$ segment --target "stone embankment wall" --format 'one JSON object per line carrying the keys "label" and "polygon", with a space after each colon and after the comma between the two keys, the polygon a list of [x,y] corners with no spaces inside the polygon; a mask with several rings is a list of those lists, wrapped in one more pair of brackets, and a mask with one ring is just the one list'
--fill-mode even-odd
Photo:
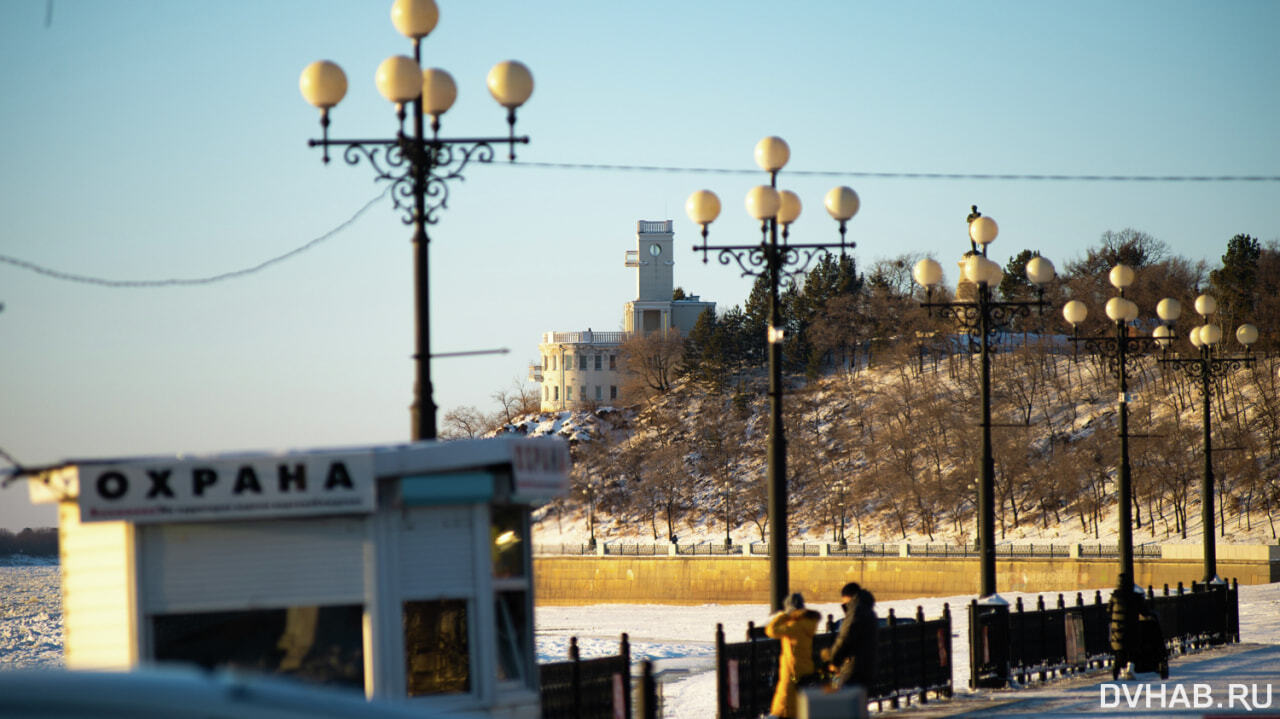
{"label": "stone embankment wall", "polygon": [[[534,558],[536,599],[539,604],[637,603],[681,604],[769,602],[769,563],[767,557],[616,557],[543,555]],[[857,581],[883,600],[932,596],[977,595],[981,569],[977,558],[911,557],[793,557],[788,561],[789,585],[815,603],[839,601],[838,590],[849,581]],[[997,586],[1000,591],[1053,593],[1106,588],[1116,584],[1116,559],[1090,558],[1000,558],[997,562]],[[1261,547],[1261,552],[1225,552],[1219,549],[1218,574],[1246,585],[1280,581],[1280,562],[1275,547]],[[1135,559],[1136,579],[1142,586],[1153,585],[1158,593],[1167,582],[1171,588],[1203,579],[1201,559],[1168,557]]]}

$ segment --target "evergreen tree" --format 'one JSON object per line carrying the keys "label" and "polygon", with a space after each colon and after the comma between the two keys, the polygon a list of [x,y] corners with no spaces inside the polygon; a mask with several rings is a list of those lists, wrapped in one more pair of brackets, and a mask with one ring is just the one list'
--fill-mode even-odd
{"label": "evergreen tree", "polygon": [[743,309],[743,321],[741,325],[743,357],[748,367],[762,367],[766,364],[767,353],[765,348],[770,308],[770,282],[766,272],[756,277]]}
{"label": "evergreen tree", "polygon": [[748,355],[752,350],[750,342],[751,338],[745,329],[746,321],[746,315],[740,306],[735,305],[717,320],[717,326],[722,339],[725,364],[730,371],[737,372],[744,370],[749,366]]}
{"label": "evergreen tree", "polygon": [[682,373],[692,381],[712,392],[718,392],[723,389],[727,371],[726,334],[710,308],[701,314],[685,341]]}
{"label": "evergreen tree", "polygon": [[841,342],[832,342],[831,329],[826,321],[833,310],[833,305],[839,298],[846,298],[839,303],[842,309],[838,314],[848,315],[843,309],[849,306],[848,298],[856,298],[861,291],[862,281],[856,272],[855,262],[851,256],[840,254],[825,254],[806,275],[802,292],[795,300],[793,315],[797,340],[792,348],[792,366],[802,366],[810,377],[816,376],[831,360],[831,349]]}
{"label": "evergreen tree", "polygon": [[1004,269],[1004,275],[997,288],[1000,297],[1006,300],[1015,301],[1026,301],[1036,298],[1036,287],[1026,278],[1026,265],[1033,258],[1041,254],[1025,248],[1017,255],[1009,259]]}
{"label": "evergreen tree", "polygon": [[1239,323],[1251,321],[1255,311],[1258,268],[1263,249],[1257,239],[1245,234],[1238,234],[1228,241],[1227,251],[1222,257],[1223,268],[1210,272],[1209,278],[1216,298],[1219,302],[1221,318],[1218,322],[1225,332],[1229,332]]}

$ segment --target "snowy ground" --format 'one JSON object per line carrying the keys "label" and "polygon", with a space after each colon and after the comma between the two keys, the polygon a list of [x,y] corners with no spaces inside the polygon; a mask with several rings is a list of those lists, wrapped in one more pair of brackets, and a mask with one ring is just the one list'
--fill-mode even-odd
{"label": "snowy ground", "polygon": [[62,620],[60,590],[60,571],[57,565],[47,561],[13,557],[0,559],[0,668],[62,667]]}
{"label": "snowy ground", "polygon": [[[541,663],[566,659],[569,637],[578,637],[582,657],[616,654],[622,632],[628,634],[634,660],[653,659],[662,682],[665,716],[677,719],[706,719],[715,713],[714,635],[717,622],[723,624],[729,642],[743,639],[748,622],[763,623],[769,612],[765,605],[709,605],[689,607],[646,605],[596,605],[573,607],[539,607],[536,613],[538,658]],[[0,668],[61,667],[62,629],[58,566],[47,563],[0,559]],[[1280,585],[1241,586],[1241,634],[1243,643],[1274,646],[1266,648],[1280,678]],[[889,601],[877,606],[883,616],[892,607],[899,616],[912,616],[919,604],[930,619],[939,615],[945,602],[951,604],[953,620],[954,685],[961,696],[956,707],[980,697],[965,696],[968,677],[967,613],[963,610],[971,596]],[[1186,672],[1199,681],[1225,685],[1246,670],[1240,662],[1256,664],[1254,648],[1242,647],[1205,660],[1186,660]],[[1043,690],[1033,689],[983,693],[1015,702],[1046,701]],[[814,597],[809,605],[825,614],[838,612],[838,604]],[[1091,686],[1077,701],[1098,704],[1097,690]],[[1280,707],[1280,680],[1273,681],[1276,707]],[[1077,689],[1063,689],[1054,694],[1058,702]],[[1011,602],[1021,595],[1013,592],[1003,596]],[[1176,664],[1173,679],[1180,678]]]}

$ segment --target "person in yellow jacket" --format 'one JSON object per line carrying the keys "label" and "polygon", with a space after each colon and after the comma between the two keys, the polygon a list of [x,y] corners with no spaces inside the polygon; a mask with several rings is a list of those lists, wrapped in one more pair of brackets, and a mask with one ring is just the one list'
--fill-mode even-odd
{"label": "person in yellow jacket", "polygon": [[797,703],[799,687],[812,683],[816,677],[813,659],[813,639],[821,619],[820,613],[805,608],[802,594],[796,593],[789,596],[784,605],[784,610],[771,617],[765,628],[765,635],[782,640],[777,685],[771,706],[771,717],[792,718],[797,717]]}

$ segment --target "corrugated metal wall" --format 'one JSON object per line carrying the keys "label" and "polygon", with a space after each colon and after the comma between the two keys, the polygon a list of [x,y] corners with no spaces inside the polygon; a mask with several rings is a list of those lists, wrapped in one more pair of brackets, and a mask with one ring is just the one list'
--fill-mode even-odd
{"label": "corrugated metal wall", "polygon": [[141,574],[143,578],[143,605],[147,614],[334,604],[364,604],[363,546],[364,542],[364,518],[337,517],[324,519],[271,520],[143,526],[139,528]]}
{"label": "corrugated metal wall", "polygon": [[132,559],[131,526],[122,522],[80,524],[78,505],[65,502],[59,505],[59,522],[63,611],[64,657],[68,669],[127,669],[133,664],[132,633],[137,614],[132,589]]}

